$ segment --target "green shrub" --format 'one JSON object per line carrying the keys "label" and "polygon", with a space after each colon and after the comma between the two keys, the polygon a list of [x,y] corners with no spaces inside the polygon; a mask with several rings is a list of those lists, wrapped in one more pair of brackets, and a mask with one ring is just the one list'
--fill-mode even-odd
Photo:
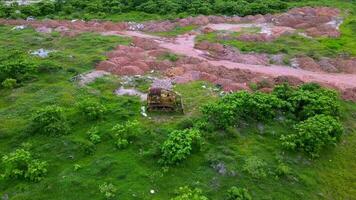
{"label": "green shrub", "polygon": [[96,150],[96,147],[92,142],[85,140],[81,141],[78,141],[78,143],[80,147],[80,148],[84,153],[86,155],[94,155]]}
{"label": "green shrub", "polygon": [[47,135],[56,136],[68,134],[70,129],[64,116],[62,108],[57,106],[48,106],[40,110],[35,113],[32,119],[31,130],[34,133],[38,133]]}
{"label": "green shrub", "polygon": [[331,145],[335,145],[340,139],[343,132],[343,127],[341,123],[337,120],[330,116],[324,115],[316,115],[316,116],[309,118],[306,120],[301,122],[295,126],[296,133],[281,136],[282,146],[288,149],[295,150],[300,150],[305,152],[312,157],[318,157],[320,152],[323,148]]}
{"label": "green shrub", "polygon": [[237,123],[236,114],[234,111],[235,107],[231,105],[218,102],[219,103],[213,103],[207,104],[202,107],[201,112],[203,113],[204,117],[208,123],[213,125],[218,129],[224,129]]}
{"label": "green shrub", "polygon": [[35,62],[28,57],[25,53],[18,51],[11,51],[4,54],[0,55],[0,82],[2,82],[7,79],[15,79],[19,82],[25,81],[31,79],[37,72],[37,66]]}
{"label": "green shrub", "polygon": [[281,177],[282,176],[287,176],[291,174],[292,172],[291,173],[291,168],[287,165],[283,163],[279,163],[276,169],[276,172],[277,176]]}
{"label": "green shrub", "polygon": [[78,103],[78,108],[80,111],[87,119],[92,120],[97,120],[103,118],[104,115],[107,109],[105,109],[107,108],[94,100],[86,99]]}
{"label": "green shrub", "polygon": [[11,89],[15,88],[17,84],[17,80],[16,79],[8,78],[6,79],[2,82],[2,86],[7,89]]}
{"label": "green shrub", "polygon": [[267,176],[266,167],[266,163],[262,160],[255,156],[251,156],[253,157],[249,157],[245,162],[244,167],[243,165],[243,170],[249,174],[254,178],[264,178]]}
{"label": "green shrub", "polygon": [[105,197],[107,199],[112,199],[116,196],[117,190],[117,188],[111,183],[107,184],[109,183],[104,182],[103,184],[99,185],[100,194],[101,192]]}
{"label": "green shrub", "polygon": [[181,187],[177,190],[176,194],[177,196],[173,198],[170,199],[172,200],[208,200],[208,198],[202,194],[202,190],[195,188],[196,189],[192,189],[187,186],[183,187]]}
{"label": "green shrub", "polygon": [[227,195],[226,200],[252,200],[252,198],[250,194],[249,195],[248,190],[244,188],[239,188],[234,186],[232,187],[227,191]]}
{"label": "green shrub", "polygon": [[230,94],[225,96],[219,101],[215,103],[211,103],[206,105],[202,107],[202,112],[206,120],[210,123],[214,124],[217,128],[221,128],[225,129],[229,126],[234,125],[240,120],[253,120],[264,121],[269,120],[274,118],[279,111],[283,111],[290,110],[290,105],[289,103],[278,98],[275,95],[262,93],[258,92],[254,93],[249,93],[245,91]]}
{"label": "green shrub", "polygon": [[101,138],[99,134],[98,128],[96,127],[92,127],[87,133],[88,138],[92,143],[97,144],[101,142]]}
{"label": "green shrub", "polygon": [[120,149],[126,148],[128,145],[130,140],[131,140],[141,132],[141,128],[138,121],[134,120],[135,121],[127,121],[126,123],[122,124],[115,125],[112,129],[112,137],[115,141],[116,146]]}
{"label": "green shrub", "polygon": [[52,73],[57,72],[63,69],[62,68],[62,67],[56,63],[52,61],[45,61],[41,62],[38,66],[38,71],[42,73]]}
{"label": "green shrub", "polygon": [[3,169],[6,171],[0,176],[6,179],[8,178],[19,179],[26,179],[32,181],[36,181],[34,182],[40,181],[47,172],[47,163],[33,158],[30,152],[23,149],[17,149],[16,151],[2,157],[2,163]]}
{"label": "green shrub", "polygon": [[193,149],[193,145],[196,144],[200,144],[201,140],[201,136],[199,131],[194,129],[188,129],[184,130],[176,130],[170,133],[167,140],[165,141],[161,147],[162,157],[160,161],[162,164],[169,165],[177,164],[182,161],[186,159],[191,153]]}
{"label": "green shrub", "polygon": [[287,85],[281,85],[276,87],[273,92],[278,98],[288,101],[292,106],[291,111],[295,114],[298,119],[303,120],[318,114],[324,114],[336,117],[340,115],[340,108],[339,97],[336,91],[322,88],[317,84],[313,83],[308,83],[310,84],[305,84],[296,89],[291,88]]}

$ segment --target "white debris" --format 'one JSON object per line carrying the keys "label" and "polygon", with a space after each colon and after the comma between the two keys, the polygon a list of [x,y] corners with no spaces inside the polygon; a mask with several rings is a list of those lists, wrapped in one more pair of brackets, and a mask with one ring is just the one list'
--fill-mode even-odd
{"label": "white debris", "polygon": [[260,33],[265,34],[268,36],[271,36],[273,34],[271,26],[266,23],[264,23],[257,26],[261,28],[261,29]]}
{"label": "white debris", "polygon": [[141,115],[145,117],[149,116],[147,115],[145,106],[142,106],[141,109]]}
{"label": "white debris", "polygon": [[290,60],[290,63],[291,67],[295,68],[299,68],[299,64],[296,58],[294,58]]}
{"label": "white debris", "polygon": [[105,71],[99,70],[93,70],[95,71],[91,71],[83,74],[78,75],[73,79],[78,80],[80,86],[83,86],[90,83],[94,81],[98,78],[100,78],[104,76],[109,75],[110,73]]}
{"label": "white debris", "polygon": [[26,28],[26,26],[24,25],[18,25],[20,26],[16,26],[11,29],[13,30],[22,30]]}
{"label": "white debris", "polygon": [[154,194],[155,192],[152,188],[150,191],[151,194]]}
{"label": "white debris", "polygon": [[48,27],[43,26],[41,27],[36,28],[36,31],[42,33],[50,33],[54,30],[52,28],[48,28]]}
{"label": "white debris", "polygon": [[312,37],[307,35],[307,34],[303,32],[299,32],[298,35],[303,37],[311,39]]}
{"label": "white debris", "polygon": [[339,30],[341,24],[343,23],[343,19],[341,18],[337,18],[327,23],[326,24],[331,26],[336,29]]}
{"label": "white debris", "polygon": [[36,19],[34,17],[30,16],[26,18],[26,21],[34,21]]}
{"label": "white debris", "polygon": [[141,92],[135,89],[126,89],[123,87],[121,87],[115,91],[115,94],[122,96],[125,95],[132,96],[136,96],[140,97],[141,101],[145,101],[147,98],[147,94]]}
{"label": "white debris", "polygon": [[29,52],[33,55],[34,55],[38,56],[42,58],[44,58],[48,57],[50,53],[55,52],[55,50],[47,50],[42,48],[40,49],[39,49],[35,51]]}
{"label": "white debris", "polygon": [[129,28],[128,26],[128,30],[133,31],[139,31],[143,30],[145,26],[143,25],[145,24],[142,24],[134,22],[128,22]]}

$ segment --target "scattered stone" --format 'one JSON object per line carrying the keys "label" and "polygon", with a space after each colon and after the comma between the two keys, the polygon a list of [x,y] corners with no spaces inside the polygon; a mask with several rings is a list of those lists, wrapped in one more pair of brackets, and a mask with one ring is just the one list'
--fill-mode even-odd
{"label": "scattered stone", "polygon": [[105,71],[99,70],[96,70],[82,74],[79,75],[73,78],[75,80],[79,81],[79,85],[82,86],[83,86],[95,81],[97,79],[110,74],[110,73]]}
{"label": "scattered stone", "polygon": [[50,53],[55,52],[55,50],[47,50],[42,48],[31,52],[29,52],[33,55],[40,56],[38,57],[44,58],[48,57]]}
{"label": "scattered stone", "polygon": [[22,30],[26,28],[26,26],[24,25],[18,25],[20,26],[16,26],[11,29],[13,30]]}

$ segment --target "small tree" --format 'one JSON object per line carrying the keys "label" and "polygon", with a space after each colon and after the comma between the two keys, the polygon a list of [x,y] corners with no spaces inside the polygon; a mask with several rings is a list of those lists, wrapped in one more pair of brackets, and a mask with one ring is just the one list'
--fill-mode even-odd
{"label": "small tree", "polygon": [[318,157],[320,152],[323,148],[327,146],[334,145],[339,141],[343,132],[343,127],[341,123],[337,120],[330,116],[324,115],[316,115],[316,116],[309,118],[306,120],[301,122],[295,126],[296,133],[288,135],[282,135],[281,138],[282,142],[282,146],[288,149],[295,150],[301,150],[305,152],[312,157]]}
{"label": "small tree", "polygon": [[112,129],[112,138],[117,141],[115,141],[116,146],[120,149],[126,148],[128,145],[130,140],[131,140],[137,135],[141,132],[141,129],[138,121],[136,120],[133,121],[127,121],[126,123],[122,124],[115,125]]}
{"label": "small tree", "polygon": [[190,154],[193,148],[193,143],[200,143],[201,139],[200,133],[198,130],[192,129],[182,130],[177,130],[170,133],[167,140],[165,141],[161,147],[162,157],[161,161],[160,162],[167,165],[177,164],[187,158]]}
{"label": "small tree", "polygon": [[102,183],[104,184],[99,185],[99,189],[102,194],[104,194],[105,198],[107,199],[111,199],[115,197],[116,196],[117,188],[111,183],[109,183],[109,184],[105,182],[106,183]]}
{"label": "small tree", "polygon": [[65,117],[64,118],[63,110],[61,107],[55,106],[48,106],[36,112],[33,117],[32,122],[32,132],[37,133],[35,132],[42,133],[42,134],[55,136],[68,134],[69,130],[70,130]]}
{"label": "small tree", "polygon": [[265,170],[267,164],[262,160],[255,156],[252,156],[247,159],[243,167],[243,170],[250,174],[253,178],[263,178],[267,176],[266,168]]}
{"label": "small tree", "polygon": [[17,83],[16,79],[9,78],[7,79],[2,82],[2,86],[7,89],[13,89],[17,84]]}
{"label": "small tree", "polygon": [[105,106],[95,101],[88,99],[86,99],[77,104],[80,111],[87,119],[92,120],[97,120],[103,118],[104,115],[107,110]]}
{"label": "small tree", "polygon": [[30,152],[23,149],[17,149],[16,151],[2,157],[2,164],[5,171],[1,176],[4,178],[8,178],[19,179],[23,178],[32,181],[36,181],[34,182],[40,181],[47,172],[47,166],[48,166],[46,162],[34,159],[33,158]]}

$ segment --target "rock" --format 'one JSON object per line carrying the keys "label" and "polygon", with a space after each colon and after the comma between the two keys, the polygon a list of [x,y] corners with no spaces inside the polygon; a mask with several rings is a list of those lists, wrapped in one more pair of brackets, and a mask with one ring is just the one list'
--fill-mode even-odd
{"label": "rock", "polygon": [[213,29],[209,27],[204,27],[206,28],[203,28],[202,32],[205,34],[211,33],[214,32],[214,29]]}
{"label": "rock", "polygon": [[98,66],[95,68],[98,70],[102,70],[110,72],[114,70],[117,66],[116,64],[110,61],[103,61],[101,62],[100,62]]}
{"label": "rock", "polygon": [[120,71],[120,75],[143,75],[144,73],[144,71],[138,67],[136,66],[125,66],[123,67],[122,67]]}
{"label": "rock", "polygon": [[213,169],[215,169],[220,175],[224,175],[228,172],[227,171],[225,164],[221,162],[214,164],[212,164]]}
{"label": "rock", "polygon": [[312,58],[305,56],[301,57],[296,58],[296,62],[298,63],[299,68],[310,71],[318,72],[322,71],[321,68],[318,63],[313,60]]}
{"label": "rock", "polygon": [[347,88],[347,89],[343,91],[342,95],[343,99],[356,102],[356,88]]}
{"label": "rock", "polygon": [[285,63],[284,64],[285,55],[283,54],[275,54],[277,55],[272,55],[270,58],[270,62],[274,64],[280,65],[284,65]]}
{"label": "rock", "polygon": [[276,85],[283,84],[283,83],[287,83],[293,86],[297,86],[303,84],[304,82],[298,78],[297,78],[293,76],[279,76],[275,78],[274,77],[274,81]]}
{"label": "rock", "polygon": [[133,37],[133,44],[137,47],[139,47],[145,50],[153,50],[158,49],[159,46],[158,43],[150,39],[135,37]]}
{"label": "rock", "polygon": [[327,58],[323,57],[325,58],[321,58],[318,63],[320,67],[323,71],[331,73],[336,73],[340,71],[334,66],[334,64],[331,59]]}
{"label": "rock", "polygon": [[166,70],[165,74],[169,77],[182,76],[185,72],[185,68],[183,67],[173,67],[175,68],[170,68]]}
{"label": "rock", "polygon": [[36,27],[36,31],[42,33],[51,33],[53,29],[52,28],[44,27],[45,26],[37,28]]}

